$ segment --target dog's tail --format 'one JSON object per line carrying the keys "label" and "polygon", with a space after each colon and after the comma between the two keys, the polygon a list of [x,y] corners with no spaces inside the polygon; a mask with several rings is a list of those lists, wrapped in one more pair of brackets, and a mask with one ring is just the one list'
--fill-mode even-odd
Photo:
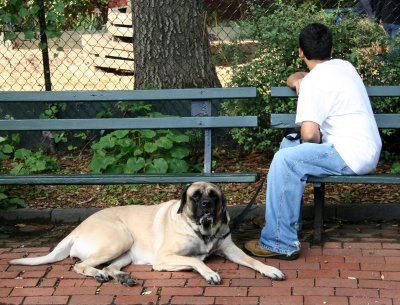
{"label": "dog's tail", "polygon": [[31,257],[15,259],[9,261],[10,264],[17,265],[38,265],[56,262],[64,259],[68,257],[74,241],[72,235],[69,235],[63,239],[53,250],[53,251],[48,254],[44,256],[36,257]]}

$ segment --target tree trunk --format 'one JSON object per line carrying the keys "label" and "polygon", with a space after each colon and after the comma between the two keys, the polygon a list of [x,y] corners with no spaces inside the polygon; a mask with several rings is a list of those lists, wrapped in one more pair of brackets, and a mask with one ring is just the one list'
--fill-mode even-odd
{"label": "tree trunk", "polygon": [[217,87],[221,86],[211,59],[211,52],[204,9],[202,0],[193,1],[183,0],[132,0],[133,25],[134,31],[134,53],[135,89],[158,88],[186,88]]}

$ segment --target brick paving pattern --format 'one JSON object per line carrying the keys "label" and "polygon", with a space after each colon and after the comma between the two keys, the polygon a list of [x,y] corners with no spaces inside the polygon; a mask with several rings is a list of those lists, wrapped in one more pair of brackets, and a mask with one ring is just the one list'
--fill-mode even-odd
{"label": "brick paving pattern", "polygon": [[[319,304],[324,305],[366,305],[371,304],[400,305],[400,257],[399,228],[397,223],[379,224],[370,224],[360,225],[332,225],[328,230],[324,246],[312,246],[307,241],[303,241],[300,259],[293,261],[282,261],[270,259],[259,259],[283,270],[287,276],[286,281],[271,281],[252,270],[217,257],[212,257],[206,262],[223,277],[223,285],[210,285],[196,272],[156,272],[148,265],[132,265],[125,268],[139,283],[133,287],[126,287],[114,282],[110,282],[101,284],[94,280],[77,274],[71,270],[75,260],[69,259],[52,265],[34,266],[9,266],[8,260],[26,255],[33,256],[46,254],[60,238],[60,235],[70,232],[68,227],[43,226],[36,232],[33,227],[23,227],[26,233],[16,237],[12,234],[0,234],[0,304],[93,304],[100,305],[116,304],[196,304],[301,305]],[[234,236],[235,241],[241,246],[246,239],[257,237],[259,229],[244,224]],[[301,239],[310,239],[306,231]]]}

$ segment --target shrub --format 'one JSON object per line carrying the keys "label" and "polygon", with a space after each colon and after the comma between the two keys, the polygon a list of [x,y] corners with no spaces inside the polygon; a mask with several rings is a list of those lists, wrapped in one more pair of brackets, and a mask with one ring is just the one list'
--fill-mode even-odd
{"label": "shrub", "polygon": [[[281,138],[280,132],[268,128],[269,113],[294,113],[296,109],[296,99],[271,99],[270,92],[272,86],[285,86],[287,77],[294,72],[307,69],[298,56],[298,36],[301,29],[310,22],[318,22],[328,25],[332,30],[334,37],[334,52],[333,57],[348,60],[354,64],[367,85],[398,84],[400,79],[399,70],[400,61],[399,52],[392,51],[393,43],[399,43],[390,40],[384,33],[381,27],[370,19],[364,19],[350,12],[339,15],[336,11],[325,11],[314,6],[303,6],[287,5],[277,2],[274,6],[274,10],[267,13],[258,6],[252,6],[249,21],[242,24],[248,29],[246,35],[259,42],[257,50],[247,64],[233,66],[232,86],[256,86],[260,92],[257,100],[252,102],[237,101],[234,105],[222,104],[223,111],[232,115],[258,115],[261,123],[258,132],[242,129],[234,130],[233,135],[234,139],[246,149],[252,149],[273,150]],[[381,99],[372,100],[374,110],[377,112],[400,111],[399,99]]]}

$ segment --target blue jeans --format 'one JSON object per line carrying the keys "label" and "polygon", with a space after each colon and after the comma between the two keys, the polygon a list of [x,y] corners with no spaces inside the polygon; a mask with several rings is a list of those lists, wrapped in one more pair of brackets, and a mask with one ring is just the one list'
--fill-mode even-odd
{"label": "blue jeans", "polygon": [[300,251],[300,243],[298,239],[298,233],[301,219],[301,202],[308,175],[318,176],[320,177],[330,175],[353,175],[355,174],[346,164],[340,156],[332,144],[327,143],[321,144],[306,143],[300,144],[299,140],[291,141],[285,138],[282,142],[280,149],[275,155],[270,166],[267,178],[266,208],[265,215],[266,224],[262,230],[259,241],[261,247],[274,252],[289,255],[296,251]]}

